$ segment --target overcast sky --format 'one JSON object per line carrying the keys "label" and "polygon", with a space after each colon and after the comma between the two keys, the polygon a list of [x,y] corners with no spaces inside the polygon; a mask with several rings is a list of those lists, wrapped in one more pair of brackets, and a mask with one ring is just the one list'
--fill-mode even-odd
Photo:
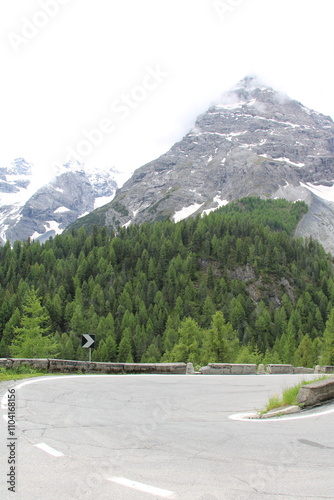
{"label": "overcast sky", "polygon": [[226,90],[247,74],[256,74],[267,83],[312,108],[334,118],[333,88],[334,0],[186,0],[14,0],[0,3],[1,46],[0,115],[1,138],[0,167],[21,156],[35,165],[41,174],[47,174],[55,163],[62,164],[72,157],[99,168],[114,167],[128,175],[135,169],[165,152],[190,129],[197,115],[205,110]]}

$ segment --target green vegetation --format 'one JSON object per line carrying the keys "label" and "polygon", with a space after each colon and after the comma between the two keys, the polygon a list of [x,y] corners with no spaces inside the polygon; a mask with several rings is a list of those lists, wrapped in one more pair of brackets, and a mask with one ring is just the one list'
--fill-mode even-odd
{"label": "green vegetation", "polygon": [[329,378],[325,375],[309,381],[304,380],[294,386],[284,389],[281,396],[275,394],[274,396],[270,397],[268,402],[263,411],[259,413],[266,413],[272,410],[276,409],[290,406],[297,405],[297,396],[299,391],[302,386],[306,385],[323,380]]}
{"label": "green vegetation", "polygon": [[121,215],[124,216],[128,216],[129,214],[129,213],[126,207],[118,201],[115,201],[111,203],[111,208],[112,208]]}
{"label": "green vegetation", "polygon": [[328,365],[334,365],[334,308],[330,314],[328,319],[324,333],[323,344],[323,355],[322,360],[323,364]]}
{"label": "green vegetation", "polygon": [[46,370],[37,370],[31,367],[24,365],[20,366],[20,367],[13,369],[0,368],[0,382],[11,380],[18,380],[26,378],[48,375],[47,374]]}
{"label": "green vegetation", "polygon": [[56,357],[57,343],[47,334],[49,330],[50,326],[42,327],[48,324],[49,316],[44,307],[42,307],[34,289],[32,288],[27,293],[22,308],[23,313],[20,320],[20,327],[13,328],[14,336],[11,346],[11,351],[14,357],[29,358],[37,358]]}
{"label": "green vegetation", "polygon": [[267,363],[289,363],[306,366],[333,361],[334,315],[334,278],[331,258],[315,240],[293,239],[294,228],[307,209],[303,202],[290,203],[285,200],[263,200],[256,198],[247,198],[226,206],[204,217],[198,216],[175,224],[169,220],[119,228],[115,231],[96,227],[88,234],[85,228],[69,231],[45,242],[14,242],[12,249],[9,243],[0,248],[0,356],[57,357],[67,359],[88,359],[88,349],[81,349],[81,334],[96,334],[96,347],[93,352],[93,361],[145,362],[192,361],[198,366],[213,362]]}

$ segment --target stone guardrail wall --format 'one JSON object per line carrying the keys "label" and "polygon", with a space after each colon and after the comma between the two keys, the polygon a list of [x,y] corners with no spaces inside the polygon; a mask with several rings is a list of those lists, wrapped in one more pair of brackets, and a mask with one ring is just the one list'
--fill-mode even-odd
{"label": "stone guardrail wall", "polygon": [[315,368],[315,373],[324,374],[334,374],[334,366],[326,366],[328,365],[323,366],[317,365]]}
{"label": "stone guardrail wall", "polygon": [[329,400],[334,399],[334,378],[330,378],[323,380],[306,385],[301,387],[299,391],[297,396],[297,400],[298,404],[305,406],[314,406],[322,403]]}
{"label": "stone guardrail wall", "polygon": [[34,359],[12,358],[0,358],[0,366],[8,368],[16,368],[23,365],[27,365],[37,369],[43,369],[53,373],[71,373],[81,371],[85,373],[121,374],[132,373],[181,374],[186,374],[187,365],[184,363],[145,363],[141,364],[129,363],[111,363],[68,360],[52,359]]}
{"label": "stone guardrail wall", "polygon": [[[94,362],[70,360],[52,359],[34,359],[12,358],[0,358],[0,367],[11,368],[16,368],[23,365],[27,365],[36,369],[45,370],[52,373],[74,373],[80,371],[84,373],[123,374],[129,373],[184,374],[195,374],[193,363],[124,363]],[[315,369],[300,367],[294,367],[291,365],[268,364],[265,371],[263,365],[249,364],[217,363],[209,363],[208,366],[203,367],[196,373],[208,375],[212,374],[227,375],[286,374],[327,374],[334,373],[334,366],[316,366]]]}
{"label": "stone guardrail wall", "polygon": [[266,368],[266,372],[270,374],[312,374],[316,373],[314,369],[313,368],[297,367],[293,367],[292,365],[286,364],[268,364]]}
{"label": "stone guardrail wall", "polygon": [[202,374],[209,374],[230,375],[257,375],[257,368],[256,364],[239,364],[217,363],[209,363],[207,366],[200,368],[199,372]]}
{"label": "stone guardrail wall", "polygon": [[286,364],[268,364],[266,369],[267,373],[272,374],[292,374],[294,373],[294,369],[292,365]]}

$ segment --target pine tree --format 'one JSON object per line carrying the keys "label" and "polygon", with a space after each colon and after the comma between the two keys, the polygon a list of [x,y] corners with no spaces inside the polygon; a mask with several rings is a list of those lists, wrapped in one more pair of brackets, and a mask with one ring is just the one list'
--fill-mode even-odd
{"label": "pine tree", "polygon": [[313,367],[315,363],[315,353],[314,353],[312,340],[307,333],[302,339],[297,349],[295,354],[294,361],[295,366]]}
{"label": "pine tree", "polygon": [[290,317],[288,325],[287,331],[282,337],[282,350],[283,362],[288,364],[292,364],[294,360],[294,357],[296,349],[296,332],[295,327],[293,322]]}
{"label": "pine tree", "polygon": [[208,327],[210,324],[211,319],[212,321],[212,317],[215,312],[216,308],[210,296],[208,295],[207,295],[202,306],[201,323],[202,327]]}
{"label": "pine tree", "polygon": [[120,343],[118,347],[118,361],[121,362],[132,363],[133,361],[132,351],[131,332],[129,328],[126,328],[123,333]]}
{"label": "pine tree", "polygon": [[117,355],[117,345],[114,337],[112,334],[108,334],[105,340],[105,344],[107,352],[107,361],[112,362],[116,361]]}
{"label": "pine tree", "polygon": [[244,331],[246,324],[246,313],[242,305],[238,299],[239,298],[233,298],[231,302],[230,309],[231,307],[230,317],[230,321],[232,325],[233,329],[237,331],[240,339],[244,338],[243,337]]}
{"label": "pine tree", "polygon": [[152,343],[148,348],[145,353],[142,357],[141,360],[142,363],[157,363],[160,361],[161,355],[160,351],[154,343]]}
{"label": "pine tree", "polygon": [[203,337],[203,332],[194,319],[188,317],[182,321],[179,330],[178,329],[179,340],[170,353],[170,361],[175,362],[192,362],[196,364],[201,364],[201,354],[200,349]]}
{"label": "pine tree", "polygon": [[328,319],[326,323],[326,327],[324,333],[324,337],[323,350],[322,354],[321,363],[325,365],[334,365],[334,308],[333,308]]}
{"label": "pine tree", "polygon": [[217,311],[213,316],[210,330],[206,332],[205,349],[205,356],[204,363],[213,362],[218,362],[222,363],[227,362],[233,362],[236,356],[239,347],[239,343],[237,334],[230,323],[226,323],[223,313],[221,311]]}
{"label": "pine tree", "polygon": [[6,358],[10,356],[10,351],[8,346],[4,340],[3,338],[0,342],[0,358]]}
{"label": "pine tree", "polygon": [[7,346],[11,343],[14,338],[15,334],[15,328],[19,326],[21,318],[21,314],[19,308],[15,308],[14,312],[9,320],[6,324],[3,333],[3,337],[2,337],[4,341]]}
{"label": "pine tree", "polygon": [[31,289],[27,296],[23,309],[23,315],[20,324],[21,326],[14,329],[16,335],[9,349],[15,357],[30,358],[43,358],[56,356],[57,345],[52,338],[51,335],[47,335],[49,328],[50,319],[45,309],[41,304],[40,298],[37,295],[35,290]]}
{"label": "pine tree", "polygon": [[257,345],[263,353],[270,346],[271,334],[271,318],[270,314],[263,301],[260,301],[258,308],[258,315],[255,324],[255,328],[257,335]]}

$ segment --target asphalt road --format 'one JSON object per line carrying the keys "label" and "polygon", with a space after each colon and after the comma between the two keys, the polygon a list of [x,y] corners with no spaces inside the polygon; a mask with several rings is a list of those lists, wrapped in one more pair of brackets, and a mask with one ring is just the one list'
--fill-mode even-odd
{"label": "asphalt road", "polygon": [[[0,498],[20,500],[71,500],[75,499],[100,500],[145,500],[167,498],[179,500],[260,500],[334,499],[334,405],[328,405],[315,412],[271,421],[232,420],[231,415],[247,412],[263,407],[269,396],[281,391],[283,387],[293,385],[302,378],[309,379],[313,376],[279,375],[247,376],[218,376],[137,375],[118,376],[88,375],[82,376],[46,377],[20,382],[15,385],[16,425],[13,436],[9,436],[8,423],[4,420],[8,414],[6,389],[14,384],[0,387],[2,402],[0,429]],[[8,458],[15,458],[15,493],[7,489]]]}

